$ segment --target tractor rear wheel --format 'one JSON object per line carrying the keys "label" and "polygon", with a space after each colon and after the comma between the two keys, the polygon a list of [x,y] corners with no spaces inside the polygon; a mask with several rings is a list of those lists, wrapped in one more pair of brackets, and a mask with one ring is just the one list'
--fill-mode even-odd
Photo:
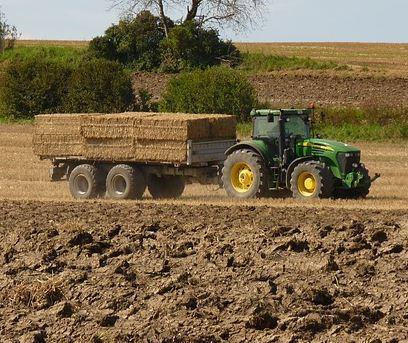
{"label": "tractor rear wheel", "polygon": [[150,193],[154,199],[162,199],[179,198],[183,194],[185,187],[185,181],[184,177],[180,176],[163,176],[161,177],[151,174],[148,179],[148,189]]}
{"label": "tractor rear wheel", "polygon": [[121,164],[113,167],[109,172],[107,176],[106,183],[106,188],[108,197],[114,199],[118,200],[135,199],[141,199],[145,191],[146,187],[146,180],[144,175],[142,171],[129,165]]}
{"label": "tractor rear wheel", "polygon": [[230,154],[225,161],[222,171],[222,180],[223,186],[227,193],[230,197],[246,199],[264,197],[268,195],[267,171],[262,157],[257,153],[251,150],[245,149],[241,149]]}
{"label": "tractor rear wheel", "polygon": [[333,175],[329,169],[320,163],[316,162],[305,162],[296,166],[291,176],[291,189],[294,198],[305,199],[328,198],[332,196],[334,185]]}
{"label": "tractor rear wheel", "polygon": [[83,164],[78,166],[73,169],[69,176],[69,187],[71,195],[76,199],[89,199],[96,198],[99,193],[101,188],[103,188],[100,181],[98,169],[94,166],[89,164]]}

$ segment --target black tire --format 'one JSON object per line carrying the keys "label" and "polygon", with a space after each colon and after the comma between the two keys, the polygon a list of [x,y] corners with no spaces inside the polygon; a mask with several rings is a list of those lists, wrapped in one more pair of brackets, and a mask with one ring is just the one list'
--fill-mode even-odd
{"label": "black tire", "polygon": [[165,176],[159,177],[153,174],[150,174],[148,180],[148,189],[150,193],[154,199],[164,199],[179,198],[183,193],[185,189],[185,178],[182,176]]}
{"label": "black tire", "polygon": [[222,170],[222,183],[225,190],[230,197],[245,199],[265,197],[269,194],[267,169],[261,156],[257,153],[251,150],[245,149],[232,152],[224,162],[224,166]]}
{"label": "black tire", "polygon": [[107,196],[112,199],[120,200],[135,199],[141,199],[146,189],[146,180],[144,174],[137,168],[132,167],[128,165],[122,164],[113,167],[109,172],[106,179],[106,186]]}
{"label": "black tire", "polygon": [[98,170],[95,166],[87,164],[83,164],[74,168],[70,174],[69,179],[69,189],[72,196],[76,199],[89,199],[96,198],[100,191],[101,186],[99,180],[99,175]]}
{"label": "black tire", "polygon": [[290,183],[293,197],[300,199],[306,199],[329,198],[332,196],[334,188],[334,179],[330,170],[319,162],[313,161],[302,163],[295,167],[292,174]]}

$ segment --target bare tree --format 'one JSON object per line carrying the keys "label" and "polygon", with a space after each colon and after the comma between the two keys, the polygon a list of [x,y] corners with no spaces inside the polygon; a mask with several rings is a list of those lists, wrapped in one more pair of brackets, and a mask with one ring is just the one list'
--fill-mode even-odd
{"label": "bare tree", "polygon": [[0,8],[0,53],[3,53],[5,50],[13,48],[15,42],[18,37],[18,32],[15,26],[9,25],[6,20],[4,13],[3,13]]}
{"label": "bare tree", "polygon": [[126,13],[134,14],[140,11],[145,10],[149,10],[158,15],[162,23],[166,36],[168,36],[169,26],[168,28],[168,23],[165,11],[165,0],[111,0],[114,7],[119,7]]}
{"label": "bare tree", "polygon": [[166,10],[171,9],[171,13],[178,13],[181,17],[180,22],[195,20],[202,24],[215,24],[219,26],[226,25],[241,29],[254,24],[261,17],[264,12],[266,0],[111,0],[114,6],[118,6],[125,10],[132,12],[136,12],[142,10],[149,10],[160,17],[167,36],[168,28],[166,21]]}

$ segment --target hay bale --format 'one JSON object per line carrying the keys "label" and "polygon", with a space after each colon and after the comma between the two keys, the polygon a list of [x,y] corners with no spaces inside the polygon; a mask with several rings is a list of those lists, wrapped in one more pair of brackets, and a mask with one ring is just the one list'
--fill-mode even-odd
{"label": "hay bale", "polygon": [[120,160],[133,160],[133,139],[124,137],[125,138],[86,138],[84,141],[83,154],[85,158],[91,159],[111,161]]}
{"label": "hay bale", "polygon": [[133,149],[134,159],[138,161],[166,162],[170,162],[181,163],[186,161],[187,155],[187,142],[185,141],[166,140],[142,139],[135,139]]}
{"label": "hay bale", "polygon": [[209,119],[209,124],[210,134],[209,134],[212,139],[235,139],[236,137],[237,120],[235,116],[231,116],[215,115]]}
{"label": "hay bale", "polygon": [[66,157],[79,157],[83,155],[83,145],[84,141],[82,136],[81,127],[82,119],[90,115],[86,114],[55,114],[53,115],[42,115],[36,116],[33,139],[33,146],[35,154],[42,157],[51,157],[55,156]]}
{"label": "hay bale", "polygon": [[133,129],[136,121],[136,117],[132,116],[118,115],[104,115],[100,116],[91,116],[83,118],[81,125],[82,127],[82,133],[85,138],[118,138],[125,137],[129,138],[133,137]]}
{"label": "hay bale", "polygon": [[84,141],[81,135],[74,135],[66,134],[68,135],[58,134],[37,134],[33,136],[33,146],[34,154],[44,157],[51,157],[55,156],[64,157],[81,157],[83,154]]}
{"label": "hay bale", "polygon": [[154,113],[121,113],[104,115],[96,114],[77,114],[43,115],[37,116],[33,141],[35,154],[44,157],[56,157],[77,156],[85,159],[106,160],[112,161],[155,162],[181,163],[187,161],[187,140],[200,141],[235,138],[236,120],[234,116],[206,114]]}

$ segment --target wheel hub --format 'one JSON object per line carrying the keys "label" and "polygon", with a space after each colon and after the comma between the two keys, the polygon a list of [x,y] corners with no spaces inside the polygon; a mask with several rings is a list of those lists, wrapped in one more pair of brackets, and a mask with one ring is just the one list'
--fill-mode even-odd
{"label": "wheel hub", "polygon": [[304,172],[299,175],[298,180],[298,189],[301,195],[305,197],[309,197],[313,196],[316,190],[317,184],[315,176],[311,173],[307,172]]}
{"label": "wheel hub", "polygon": [[127,184],[125,178],[121,175],[117,174],[119,175],[115,175],[112,180],[114,191],[115,193],[119,195],[123,195],[125,193],[127,186]]}
{"label": "wheel hub", "polygon": [[313,191],[315,188],[315,183],[314,179],[310,178],[307,178],[304,183],[305,188],[309,191]]}
{"label": "wheel hub", "polygon": [[247,189],[250,188],[253,182],[253,174],[250,170],[246,169],[242,170],[241,170],[239,174],[239,180],[242,186]]}
{"label": "wheel hub", "polygon": [[240,193],[244,193],[248,191],[252,186],[254,182],[254,174],[251,168],[247,163],[243,162],[239,162],[234,165],[231,172],[231,181],[232,185],[236,191]]}
{"label": "wheel hub", "polygon": [[88,181],[85,175],[81,174],[80,174],[75,177],[75,185],[77,189],[77,192],[81,195],[85,195],[88,191],[90,186]]}

